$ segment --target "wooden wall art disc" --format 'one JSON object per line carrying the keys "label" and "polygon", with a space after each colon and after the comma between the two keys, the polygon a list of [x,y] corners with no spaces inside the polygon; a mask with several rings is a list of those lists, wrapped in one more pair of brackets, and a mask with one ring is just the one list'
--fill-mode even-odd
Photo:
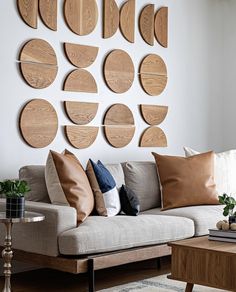
{"label": "wooden wall art disc", "polygon": [[65,49],[65,52],[68,59],[73,65],[79,68],[84,68],[88,67],[92,64],[93,64],[97,57],[98,52],[99,48],[97,47],[81,45],[77,44],[65,43],[64,45]]}
{"label": "wooden wall art disc", "polygon": [[85,125],[90,123],[95,117],[97,113],[98,109],[98,103],[77,102],[70,101],[65,101],[64,106],[65,104],[65,109],[68,116],[73,123],[80,125]]}
{"label": "wooden wall art disc", "polygon": [[140,31],[141,35],[145,41],[147,43],[152,46],[154,45],[154,4],[151,4],[144,7],[140,15],[139,22]]}
{"label": "wooden wall art disc", "polygon": [[168,8],[166,7],[161,7],[157,12],[155,18],[155,34],[156,38],[160,45],[161,45],[166,48],[168,47]]}
{"label": "wooden wall art disc", "polygon": [[40,39],[33,39],[29,41],[23,46],[23,47],[20,53],[20,58],[19,58],[21,62],[30,62],[44,64],[57,66],[57,59],[56,54],[54,50],[50,44],[44,40]]}
{"label": "wooden wall art disc", "polygon": [[165,134],[162,129],[161,129],[157,127],[148,127],[150,128],[146,129],[142,135],[140,142],[140,147],[167,147],[167,139]]}
{"label": "wooden wall art disc", "polygon": [[167,82],[167,77],[165,76],[154,75],[148,74],[140,74],[140,81],[143,88],[148,95],[153,96],[157,96],[161,94],[164,90],[166,88]]}
{"label": "wooden wall art disc", "polygon": [[133,83],[134,79],[134,66],[132,60],[128,54],[125,51],[121,50],[113,50],[107,57],[104,64],[104,75],[106,82],[110,89],[116,93],[123,93],[129,90]]}
{"label": "wooden wall art disc", "polygon": [[18,0],[17,2],[18,6],[18,10],[21,16],[25,23],[31,27],[36,29],[37,28],[37,24],[38,6],[38,0]]}
{"label": "wooden wall art disc", "polygon": [[56,112],[54,108],[50,103],[43,99],[35,99],[26,104],[26,105],[23,109],[20,116],[20,129],[23,137],[28,144],[33,147],[38,148],[42,148],[48,146],[54,139],[56,135],[58,128],[58,120]]}
{"label": "wooden wall art disc", "polygon": [[109,38],[113,36],[115,34],[119,27],[119,9],[117,5],[115,0],[104,0],[103,5],[103,38]]}
{"label": "wooden wall art disc", "polygon": [[113,147],[117,148],[121,148],[126,146],[132,141],[135,131],[135,126],[111,126],[105,126],[104,129],[105,135],[107,140]]}
{"label": "wooden wall art disc", "polygon": [[98,127],[80,126],[66,126],[65,128],[65,132],[69,142],[70,142],[72,146],[76,148],[81,149],[87,148],[93,144],[97,137],[99,128]]}
{"label": "wooden wall art disc", "polygon": [[134,119],[133,115],[131,111],[126,105],[122,104],[115,104],[111,106],[107,111],[104,118],[104,125],[127,125],[134,125]]}
{"label": "wooden wall art disc", "polygon": [[142,60],[140,68],[140,74],[150,74],[167,76],[167,68],[165,64],[165,63],[161,57],[155,54],[149,54]]}
{"label": "wooden wall art disc", "polygon": [[39,0],[39,9],[40,15],[45,25],[50,29],[54,31],[58,30],[57,29],[57,1],[59,0]]}
{"label": "wooden wall art disc", "polygon": [[151,105],[147,105],[142,104],[140,107],[142,116],[146,123],[147,123],[150,125],[158,125],[162,123],[165,119],[167,115],[168,111],[168,107],[166,106]]}
{"label": "wooden wall art disc", "polygon": [[70,29],[75,33],[82,36],[90,34],[95,28],[97,24],[98,18],[98,9],[97,5],[96,0],[66,0],[65,2],[64,9],[64,13],[66,21]]}
{"label": "wooden wall art disc", "polygon": [[91,73],[85,70],[81,69],[77,69],[73,71],[67,76],[67,77],[64,84],[64,91],[81,92],[93,93],[97,93],[98,91],[96,82],[94,78],[91,74]]}
{"label": "wooden wall art disc", "polygon": [[122,33],[124,36],[129,42],[134,43],[135,35],[135,0],[127,0],[129,1],[125,2],[121,9],[120,14],[120,25]]}

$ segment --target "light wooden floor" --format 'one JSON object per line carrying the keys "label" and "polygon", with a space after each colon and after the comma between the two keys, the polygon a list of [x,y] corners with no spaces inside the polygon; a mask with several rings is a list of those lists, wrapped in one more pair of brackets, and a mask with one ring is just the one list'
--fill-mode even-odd
{"label": "light wooden floor", "polygon": [[[12,275],[12,290],[15,292],[65,292],[87,292],[87,275],[84,274],[80,275],[74,275],[53,270],[41,269]],[[170,273],[170,257],[161,258],[161,269],[157,269],[157,262],[152,260],[113,268],[99,271],[96,272],[95,276],[96,286],[96,290],[107,288],[127,283],[152,277],[162,274]],[[4,281],[4,277],[0,277],[0,289],[2,289]]]}

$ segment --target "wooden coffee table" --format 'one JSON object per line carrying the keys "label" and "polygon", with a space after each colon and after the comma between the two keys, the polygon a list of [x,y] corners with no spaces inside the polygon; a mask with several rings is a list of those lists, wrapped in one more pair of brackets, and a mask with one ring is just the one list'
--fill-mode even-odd
{"label": "wooden coffee table", "polygon": [[200,237],[177,241],[169,244],[172,248],[171,271],[170,279],[182,281],[187,283],[185,292],[191,292],[195,283],[197,284],[230,291],[236,291],[236,243],[221,242],[215,241],[209,241],[207,236],[202,237]]}

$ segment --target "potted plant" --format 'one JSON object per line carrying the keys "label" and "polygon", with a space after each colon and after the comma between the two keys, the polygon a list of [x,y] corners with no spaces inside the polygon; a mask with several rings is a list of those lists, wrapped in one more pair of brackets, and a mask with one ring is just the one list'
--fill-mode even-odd
{"label": "potted plant", "polygon": [[25,199],[24,197],[25,193],[29,192],[31,190],[30,189],[26,181],[20,180],[7,180],[0,182],[0,194],[3,194],[6,199],[6,217],[11,218],[19,218],[24,216],[25,203]]}
{"label": "potted plant", "polygon": [[223,195],[218,197],[219,199],[219,203],[225,205],[223,212],[224,217],[225,216],[229,216],[229,220],[228,218],[229,224],[234,223],[236,223],[236,212],[234,212],[234,209],[236,205],[236,201],[233,197],[226,195],[228,194],[223,194]]}

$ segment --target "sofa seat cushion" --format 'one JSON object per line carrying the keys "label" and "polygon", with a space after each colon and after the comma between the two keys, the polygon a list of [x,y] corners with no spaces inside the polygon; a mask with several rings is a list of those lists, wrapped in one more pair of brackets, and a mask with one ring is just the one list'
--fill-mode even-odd
{"label": "sofa seat cushion", "polygon": [[59,237],[59,250],[62,255],[81,255],[90,254],[113,251],[135,247],[166,243],[172,241],[192,237],[194,234],[194,225],[191,219],[171,216],[141,215],[137,217],[121,215],[113,217],[89,216],[79,227],[63,232]]}
{"label": "sofa seat cushion", "polygon": [[224,206],[222,205],[202,205],[200,206],[194,206],[178,208],[169,210],[163,211],[159,208],[152,209],[147,211],[145,211],[141,214],[165,215],[169,217],[170,216],[176,216],[185,217],[190,219],[194,222],[195,228],[195,236],[201,236],[209,234],[208,229],[211,228],[215,228],[216,223],[220,220],[224,219],[224,218],[222,214]]}

